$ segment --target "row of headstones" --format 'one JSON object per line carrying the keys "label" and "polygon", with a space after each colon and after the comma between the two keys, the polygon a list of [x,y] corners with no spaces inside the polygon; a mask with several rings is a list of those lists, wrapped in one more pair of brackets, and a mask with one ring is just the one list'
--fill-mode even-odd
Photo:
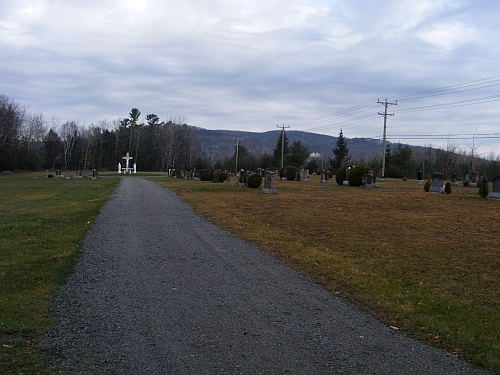
{"label": "row of headstones", "polygon": [[[443,184],[444,182],[444,178],[443,174],[439,173],[434,173],[431,187],[429,191],[432,192],[437,192],[439,193],[444,192],[444,188]],[[487,196],[491,199],[500,199],[500,176],[497,176],[493,179],[492,190]],[[485,177],[480,175],[475,171],[472,175],[471,183],[469,183],[469,186],[477,187],[479,183]],[[454,181],[456,184],[456,174],[451,176],[451,184],[452,186]],[[469,177],[470,176],[466,175],[464,180],[469,181]]]}
{"label": "row of headstones", "polygon": [[[70,178],[70,171],[67,171],[67,176],[65,177],[62,172],[61,170],[56,170],[55,173],[55,178],[64,178],[69,180]],[[74,170],[73,178],[81,178],[86,177],[85,174],[85,170]],[[98,178],[98,172],[95,168],[92,171],[92,180],[94,180]],[[45,170],[45,178],[49,178],[49,170]],[[36,172],[34,176],[35,181],[37,178]]]}

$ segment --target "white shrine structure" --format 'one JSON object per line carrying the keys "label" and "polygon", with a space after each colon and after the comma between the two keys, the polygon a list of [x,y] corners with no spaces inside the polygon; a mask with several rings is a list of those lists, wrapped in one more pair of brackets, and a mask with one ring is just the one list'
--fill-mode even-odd
{"label": "white shrine structure", "polygon": [[130,166],[130,160],[132,160],[134,158],[130,156],[128,151],[126,154],[127,155],[121,158],[125,160],[125,165],[126,165],[123,169],[120,162],[119,164],[118,162],[118,173],[121,174],[123,170],[123,174],[130,174],[133,172],[135,175],[136,171],[136,163],[133,164],[133,168],[131,167]]}

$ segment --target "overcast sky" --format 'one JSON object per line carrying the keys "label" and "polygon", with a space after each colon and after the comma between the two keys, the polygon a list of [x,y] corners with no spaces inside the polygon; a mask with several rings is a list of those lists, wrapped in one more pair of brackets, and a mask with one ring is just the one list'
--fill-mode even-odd
{"label": "overcast sky", "polygon": [[336,0],[299,1],[295,0],[238,1],[222,0],[98,0],[54,0],[50,1],[2,0],[0,4],[0,93],[26,106],[31,113],[41,112],[49,120],[54,114],[62,122],[74,119],[85,125],[127,117],[131,108],[136,107],[145,115],[155,113],[163,120],[181,116],[188,124],[209,129],[228,129],[260,132],[277,129],[277,125],[290,126],[289,130],[300,130],[337,136],[342,127],[345,137],[382,137],[384,105],[376,101],[398,103],[388,107],[387,134],[389,141],[439,146],[451,141],[464,148],[479,145],[478,152],[500,154],[500,1],[496,0]]}

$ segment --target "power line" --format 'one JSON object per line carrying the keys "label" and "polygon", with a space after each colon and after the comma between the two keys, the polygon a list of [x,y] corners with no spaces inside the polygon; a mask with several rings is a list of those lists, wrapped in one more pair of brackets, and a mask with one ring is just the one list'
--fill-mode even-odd
{"label": "power line", "polygon": [[[397,95],[395,96],[390,96],[391,99],[396,97],[400,100],[407,100],[416,99],[424,97],[433,96],[444,94],[448,94],[465,91],[473,90],[488,87],[495,86],[500,84],[500,76],[495,76],[487,78],[453,85],[447,86],[439,88],[426,90],[410,93]],[[470,88],[466,90],[461,90],[464,88]],[[487,86],[483,85],[487,84]]]}
{"label": "power line", "polygon": [[459,101],[446,103],[437,104],[425,106],[409,108],[398,111],[398,113],[414,112],[419,111],[427,111],[431,110],[448,108],[465,106],[469,105],[486,103],[500,100],[500,95],[494,95],[490,96]]}

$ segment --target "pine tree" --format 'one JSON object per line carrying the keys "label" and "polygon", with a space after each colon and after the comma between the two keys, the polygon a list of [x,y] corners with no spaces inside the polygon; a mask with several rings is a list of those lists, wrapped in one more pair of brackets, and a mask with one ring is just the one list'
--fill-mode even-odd
{"label": "pine tree", "polygon": [[336,146],[332,150],[335,156],[334,160],[330,158],[330,168],[331,172],[335,174],[339,168],[348,163],[351,159],[349,155],[349,149],[343,135],[342,128],[339,135],[337,139]]}

